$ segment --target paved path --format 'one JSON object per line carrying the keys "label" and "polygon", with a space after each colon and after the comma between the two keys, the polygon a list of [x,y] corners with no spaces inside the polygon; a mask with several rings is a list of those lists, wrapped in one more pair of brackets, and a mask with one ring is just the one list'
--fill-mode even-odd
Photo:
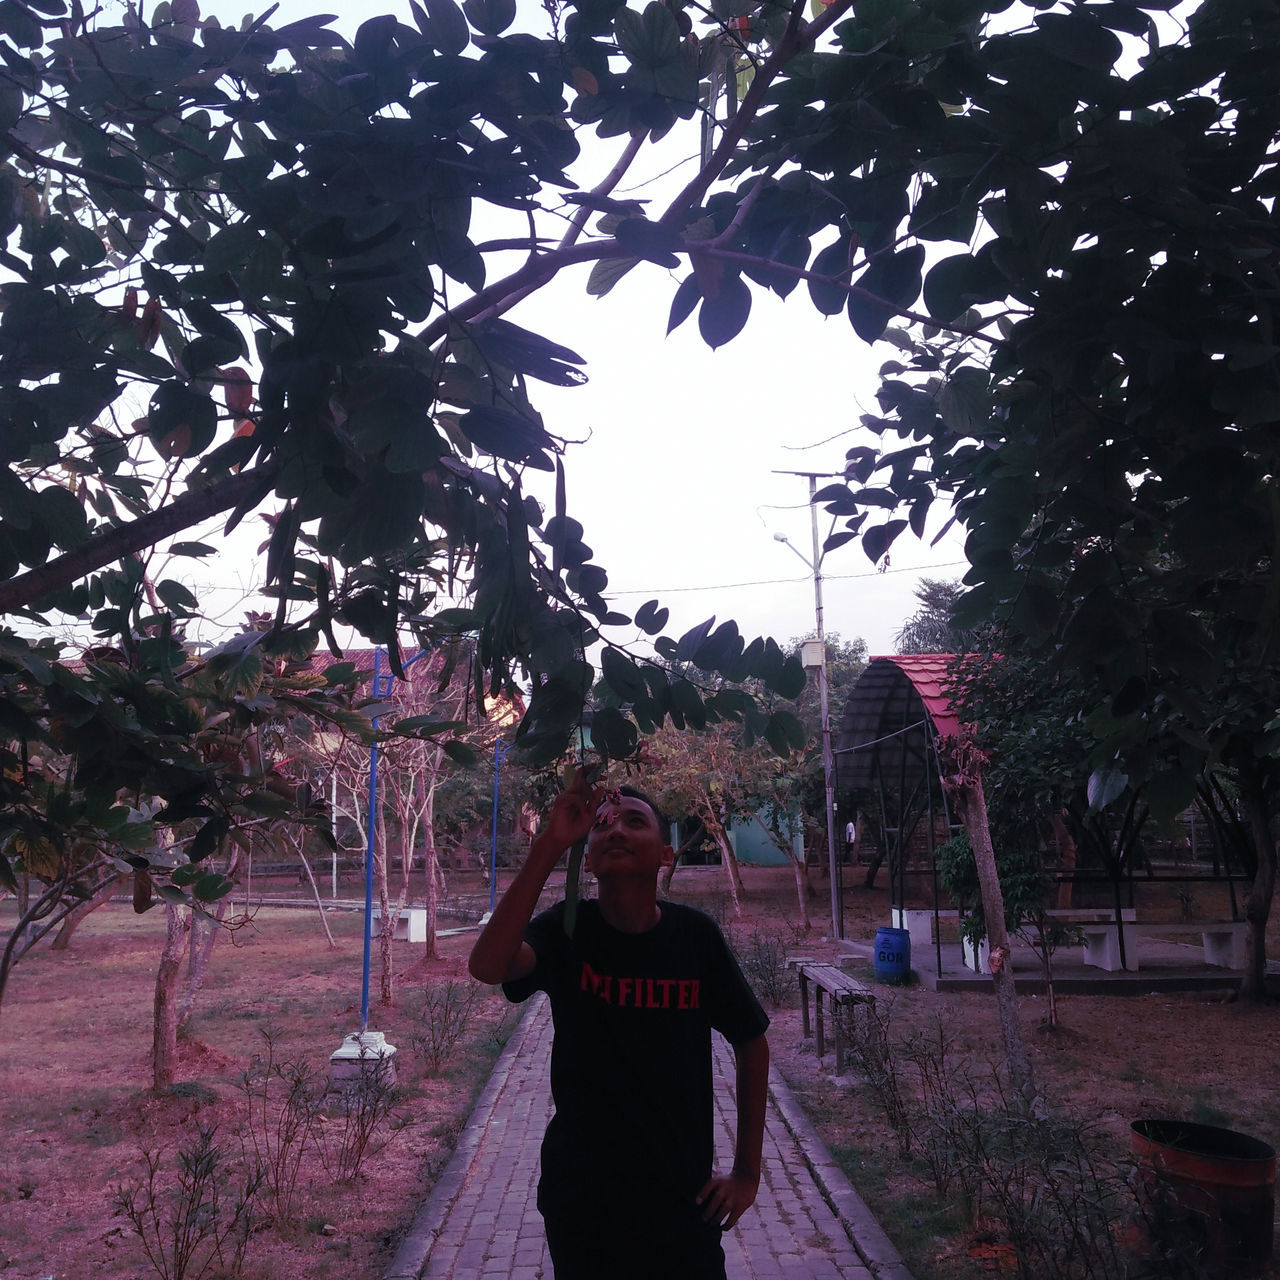
{"label": "paved path", "polygon": [[[538,994],[508,1042],[442,1176],[416,1216],[384,1280],[553,1280],[535,1201],[540,1143],[551,1109],[548,1079],[551,1033],[550,1005]],[[756,1205],[725,1238],[728,1280],[912,1280],[900,1256],[834,1162],[779,1076],[771,1071],[762,1183]],[[731,1164],[733,1119],[731,1049],[715,1036],[717,1160],[723,1168]]]}

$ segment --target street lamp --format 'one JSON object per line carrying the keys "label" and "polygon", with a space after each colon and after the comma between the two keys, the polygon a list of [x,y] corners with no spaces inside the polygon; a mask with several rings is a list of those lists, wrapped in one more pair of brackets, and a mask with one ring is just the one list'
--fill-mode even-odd
{"label": "street lamp", "polygon": [[784,533],[773,533],[774,539],[788,547],[809,567],[813,574],[815,601],[816,639],[803,642],[801,649],[802,663],[806,670],[816,671],[819,689],[830,891],[833,938],[843,938],[843,914],[835,835],[835,806],[833,758],[828,696],[827,659],[823,617],[822,579],[821,566],[823,557],[820,549],[815,511],[812,502],[816,489],[816,477],[810,474],[810,508],[812,520],[813,560],[809,559],[793,545]]}

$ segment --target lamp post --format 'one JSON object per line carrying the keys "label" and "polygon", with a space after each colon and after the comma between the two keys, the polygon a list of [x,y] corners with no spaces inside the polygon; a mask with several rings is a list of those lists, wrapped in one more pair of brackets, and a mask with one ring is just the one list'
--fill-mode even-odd
{"label": "lamp post", "polygon": [[816,491],[816,476],[810,473],[809,478],[813,550],[812,561],[799,551],[783,533],[774,533],[774,539],[790,548],[812,571],[815,597],[816,639],[802,644],[802,662],[806,670],[816,670],[819,692],[824,781],[824,796],[828,852],[832,929],[832,938],[843,939],[843,914],[840,879],[835,839],[835,812],[834,775],[828,695],[827,660],[824,628],[821,566],[823,557],[820,549],[815,510],[811,502]]}

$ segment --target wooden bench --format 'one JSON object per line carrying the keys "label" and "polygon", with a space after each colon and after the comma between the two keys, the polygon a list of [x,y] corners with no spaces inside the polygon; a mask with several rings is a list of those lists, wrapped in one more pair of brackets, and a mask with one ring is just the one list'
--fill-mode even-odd
{"label": "wooden bench", "polygon": [[1183,933],[1200,934],[1203,960],[1206,965],[1230,969],[1243,969],[1245,960],[1244,950],[1247,926],[1244,921],[1210,921],[1124,922],[1125,946],[1123,967],[1121,963],[1119,931],[1113,918],[1107,921],[1089,922],[1078,925],[1084,937],[1084,964],[1110,971],[1138,971],[1140,967],[1137,943],[1140,937]]}
{"label": "wooden bench", "polygon": [[[797,970],[802,1004],[802,1025],[804,1038],[811,1038],[816,1027],[817,1052],[820,1062],[825,1053],[823,998],[824,992],[830,999],[835,1047],[836,1073],[841,1074],[844,1068],[844,1050],[841,1021],[839,1016],[840,1008],[845,1005],[874,1004],[875,996],[863,983],[834,964],[803,959],[797,959],[786,962]],[[813,983],[815,1019],[811,1025],[809,1009],[809,983]]]}

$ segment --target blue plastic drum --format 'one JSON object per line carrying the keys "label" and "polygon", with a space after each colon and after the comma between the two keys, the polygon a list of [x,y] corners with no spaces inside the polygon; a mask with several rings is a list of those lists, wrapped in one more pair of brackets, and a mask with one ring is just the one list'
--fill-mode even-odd
{"label": "blue plastic drum", "polygon": [[877,980],[886,983],[903,983],[908,979],[910,972],[910,935],[906,929],[884,926],[878,929],[875,936],[873,970]]}

